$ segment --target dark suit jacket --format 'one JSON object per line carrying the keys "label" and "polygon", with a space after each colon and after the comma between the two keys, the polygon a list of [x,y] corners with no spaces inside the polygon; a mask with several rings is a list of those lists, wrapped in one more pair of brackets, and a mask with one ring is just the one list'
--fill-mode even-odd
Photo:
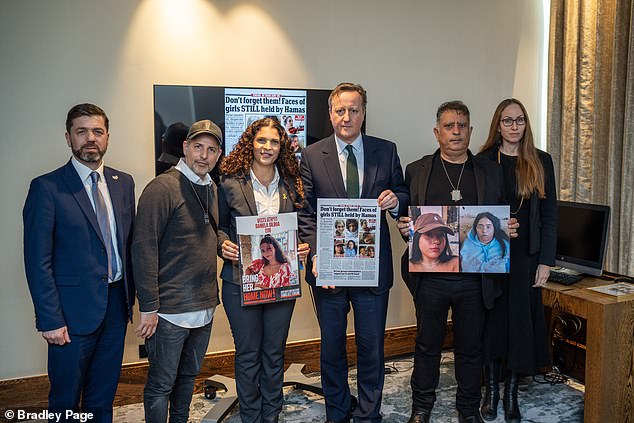
{"label": "dark suit jacket", "polygon": [[[24,229],[24,255],[26,274],[36,313],[36,328],[40,331],[48,331],[67,326],[70,334],[85,335],[92,333],[102,321],[106,312],[108,296],[107,258],[106,249],[92,205],[80,178],[70,160],[67,164],[32,181],[23,211]],[[131,318],[134,299],[134,286],[131,276],[129,249],[135,209],[134,184],[132,176],[104,166],[104,174],[110,195],[116,223],[118,248],[123,264],[123,275],[129,318]]]}
{"label": "dark suit jacket", "polygon": [[[546,197],[540,201],[536,193],[532,194],[530,200],[529,223],[529,253],[534,254],[539,253],[538,263],[550,266],[555,266],[555,259],[557,215],[557,196],[555,183],[554,168],[551,156],[547,153],[541,150],[537,150],[539,158],[544,169],[545,175],[545,191]],[[478,155],[486,158],[498,164],[497,147],[480,153]]]}
{"label": "dark suit jacket", "polygon": [[[258,216],[257,208],[253,192],[252,178],[248,175],[242,178],[222,176],[218,185],[219,201],[218,254],[222,258],[221,245],[225,240],[229,240],[237,244],[236,225],[236,216]],[[290,180],[285,184],[281,175],[278,186],[279,194],[279,213],[288,213],[297,211],[294,204],[297,195],[294,189],[294,181]],[[226,260],[222,266],[221,277],[224,281],[239,284],[239,262]]]}
{"label": "dark suit jacket", "polygon": [[[504,204],[505,199],[501,168],[487,159],[475,156],[468,152],[469,156],[472,160],[477,192],[478,204],[487,205]],[[433,160],[435,156],[440,154],[438,149],[433,155],[428,155],[408,165],[405,172],[405,182],[410,189],[411,205],[417,206],[426,204],[426,192],[431,174]],[[500,287],[495,283],[499,277],[491,275],[482,275],[482,283],[483,301],[486,308],[489,309],[493,306],[494,298],[501,294]],[[412,284],[425,282],[420,280],[425,275],[420,273],[409,273],[407,269],[408,251],[405,252],[402,258],[402,277],[412,291]]]}
{"label": "dark suit jacket", "polygon": [[[339,164],[335,138],[331,136],[305,148],[302,153],[301,172],[305,190],[306,206],[300,214],[299,224],[301,240],[309,243],[312,257],[316,250],[316,211],[318,198],[348,198]],[[389,141],[369,136],[363,134],[364,160],[364,178],[360,198],[375,199],[385,190],[392,190],[399,200],[399,215],[406,212],[409,201],[407,187],[404,182],[400,162],[395,144]],[[381,219],[379,284],[377,288],[371,288],[372,292],[378,294],[386,292],[393,284],[392,250],[385,211],[381,211]],[[315,279],[311,272],[312,264],[309,259],[306,275],[307,282],[314,286]]]}

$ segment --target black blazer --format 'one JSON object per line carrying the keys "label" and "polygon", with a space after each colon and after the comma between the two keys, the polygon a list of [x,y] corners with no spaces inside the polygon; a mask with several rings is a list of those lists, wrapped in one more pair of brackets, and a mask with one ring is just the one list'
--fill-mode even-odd
{"label": "black blazer", "polygon": [[[225,240],[229,240],[237,244],[236,223],[236,216],[258,216],[257,208],[253,192],[253,186],[250,175],[243,177],[235,177],[222,175],[218,186],[219,200],[218,254],[222,258],[221,246]],[[278,187],[279,193],[279,213],[297,212],[295,205],[298,196],[294,187],[294,180],[288,178],[285,184],[281,174]],[[223,281],[239,284],[239,262],[222,259],[225,261],[220,275]]]}
{"label": "black blazer", "polygon": [[[300,214],[299,227],[302,240],[309,243],[311,251],[307,265],[306,279],[308,283],[314,286],[316,281],[310,270],[312,266],[311,258],[316,253],[316,211],[318,198],[348,198],[340,168],[335,138],[331,135],[304,149],[302,153],[301,172],[305,191],[306,205]],[[375,199],[385,190],[391,190],[399,199],[399,215],[405,213],[410,202],[395,143],[363,134],[364,164],[364,178],[360,198]],[[381,220],[379,271],[379,286],[369,290],[376,294],[381,294],[389,290],[393,283],[392,251],[388,226],[385,211],[381,211]]]}
{"label": "black blazer", "polygon": [[[547,153],[538,149],[538,155],[544,169],[545,175],[545,191],[546,197],[540,200],[535,192],[530,197],[529,226],[529,254],[535,254],[539,253],[538,263],[550,266],[555,266],[556,233],[557,219],[557,198],[553,163],[551,156]],[[484,157],[498,164],[497,147],[478,153],[478,157]]]}
{"label": "black blazer", "polygon": [[[469,150],[468,155],[472,160],[477,192],[477,204],[490,205],[504,204],[505,199],[501,168],[483,157],[474,156]],[[437,150],[434,154],[425,156],[407,166],[405,173],[405,182],[409,186],[411,202],[413,206],[425,205],[426,192],[431,174],[433,159],[441,150]],[[484,306],[488,309],[493,307],[494,299],[501,294],[501,290],[497,282],[500,276],[482,274],[482,290]],[[425,283],[421,279],[425,277],[425,273],[409,273],[408,268],[409,253],[407,249],[402,257],[401,268],[403,278],[412,293],[415,283]]]}

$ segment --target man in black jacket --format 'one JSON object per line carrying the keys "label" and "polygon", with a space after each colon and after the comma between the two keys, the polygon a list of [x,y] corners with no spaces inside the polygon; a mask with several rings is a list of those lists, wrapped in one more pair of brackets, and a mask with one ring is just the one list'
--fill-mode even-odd
{"label": "man in black jacket", "polygon": [[[414,299],[418,326],[413,373],[411,379],[413,402],[411,418],[408,423],[428,422],[436,398],[435,391],[439,382],[439,370],[442,347],[446,331],[448,311],[451,307],[455,349],[455,371],[458,384],[456,404],[459,414],[459,422],[477,423],[482,422],[479,412],[480,394],[480,376],[483,350],[482,341],[485,308],[492,308],[496,289],[494,277],[485,275],[453,273],[409,273],[408,268],[408,250],[403,257],[402,275]],[[458,100],[442,104],[438,109],[434,132],[440,148],[433,154],[424,157],[406,166],[405,181],[409,188],[411,204],[429,206],[456,205],[485,205],[502,204],[504,200],[502,177],[500,169],[488,160],[476,157],[468,150],[471,132],[470,114],[466,105]],[[409,217],[400,217],[398,226],[404,236],[408,234]]]}

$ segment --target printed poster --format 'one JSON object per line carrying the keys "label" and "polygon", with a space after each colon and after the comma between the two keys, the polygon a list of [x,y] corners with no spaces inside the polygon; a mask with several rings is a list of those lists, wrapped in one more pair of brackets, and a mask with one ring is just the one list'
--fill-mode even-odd
{"label": "printed poster", "polygon": [[317,286],[323,286],[374,287],[378,286],[380,241],[380,208],[375,199],[318,199],[317,224],[317,237],[318,271]]}
{"label": "printed poster", "polygon": [[510,242],[508,226],[510,215],[509,206],[488,206],[484,205],[470,206],[413,206],[409,207],[410,226],[409,247],[409,272],[509,273],[510,265]]}
{"label": "printed poster", "polygon": [[301,296],[298,266],[297,221],[297,213],[283,213],[283,214],[260,216],[248,216],[236,217],[236,226],[240,256],[241,304],[244,306],[290,300]]}

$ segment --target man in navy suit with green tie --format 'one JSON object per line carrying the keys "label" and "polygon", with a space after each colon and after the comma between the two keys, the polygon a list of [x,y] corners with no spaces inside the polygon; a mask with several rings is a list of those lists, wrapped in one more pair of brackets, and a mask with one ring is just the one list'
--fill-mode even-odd
{"label": "man in navy suit with green tie", "polygon": [[109,141],[109,122],[104,110],[92,104],[81,104],[69,109],[66,122],[66,140],[73,156],[64,166],[32,180],[23,211],[24,227],[24,257],[27,280],[35,308],[36,327],[48,343],[49,412],[62,412],[62,419],[67,416],[66,410],[79,410],[80,397],[82,412],[93,413],[92,422],[111,422],[113,402],[120,374],[127,323],[131,316],[134,299],[134,286],[131,276],[129,250],[135,209],[134,182],[130,175],[105,166],[103,160]]}
{"label": "man in navy suit with green tie", "polygon": [[[352,417],[355,423],[379,423],[382,419],[380,412],[384,379],[384,335],[389,294],[393,281],[392,255],[386,211],[394,217],[406,213],[409,197],[395,143],[363,134],[361,129],[365,116],[367,100],[366,91],[359,84],[341,83],[331,93],[328,100],[329,114],[335,133],[302,150],[301,173],[305,191],[306,206],[299,216],[300,239],[310,244],[311,256],[307,267],[306,278],[313,291],[321,333],[321,378],[326,404],[327,423],[348,423]],[[316,240],[317,236],[316,211],[318,198],[356,198],[375,199],[381,211],[380,245],[375,246],[380,253],[378,287],[358,287],[316,286]],[[352,306],[355,319],[355,340],[357,347],[357,367],[358,405],[350,393],[346,347],[347,314]],[[349,233],[359,230],[348,226]]]}

